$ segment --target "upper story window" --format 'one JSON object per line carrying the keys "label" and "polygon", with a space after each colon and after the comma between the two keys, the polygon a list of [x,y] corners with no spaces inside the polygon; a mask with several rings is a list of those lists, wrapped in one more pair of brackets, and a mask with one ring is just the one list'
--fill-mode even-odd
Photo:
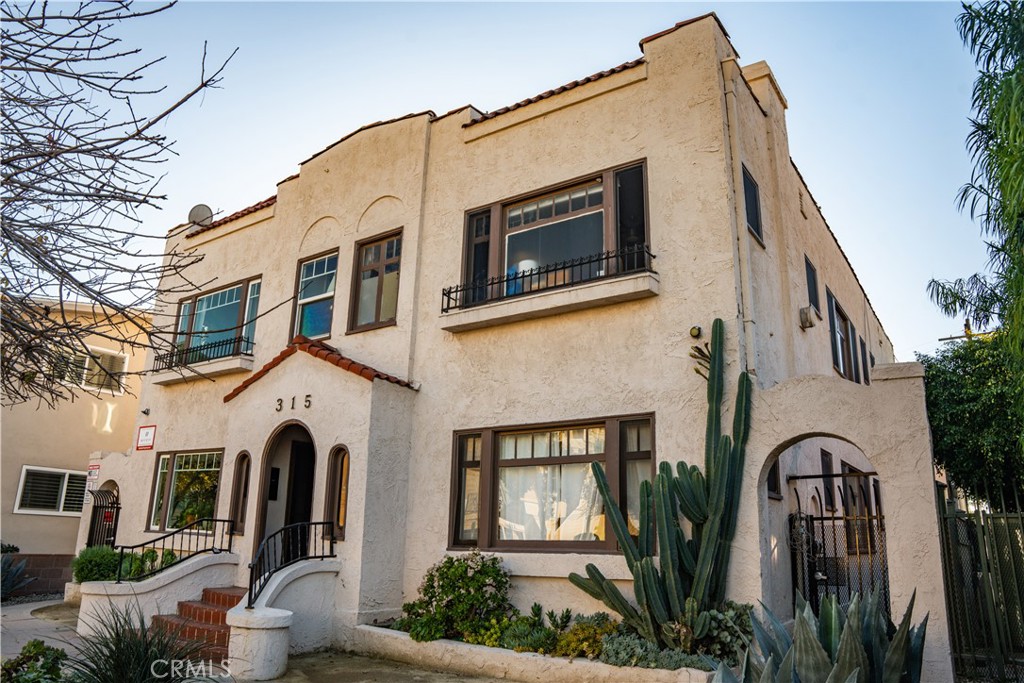
{"label": "upper story window", "polygon": [[177,350],[171,358],[159,357],[159,361],[170,361],[169,366],[188,364],[243,354],[252,354],[253,350],[261,281],[255,278],[210,293],[194,296],[180,302],[176,329],[175,346]]}
{"label": "upper story window", "polygon": [[539,193],[527,198],[483,208],[468,213],[464,254],[464,284],[444,290],[443,310],[491,301],[535,291],[576,284],[613,275],[650,269],[646,213],[645,168],[642,163],[609,170],[559,188]]}
{"label": "upper story window", "polygon": [[601,463],[632,534],[639,532],[639,483],[653,479],[653,433],[651,417],[611,419],[544,427],[479,430],[457,434],[455,442],[451,545],[509,549],[615,550],[615,541],[606,527],[604,506],[590,465]]}
{"label": "upper story window", "polygon": [[300,263],[296,297],[296,316],[294,333],[313,339],[330,336],[333,316],[334,294],[336,285],[338,256],[336,252],[328,255],[323,255]]}
{"label": "upper story window", "polygon": [[811,262],[809,258],[805,254],[805,268],[807,285],[808,299],[809,304],[820,316],[820,303],[817,276],[816,268]]}
{"label": "upper story window", "polygon": [[129,360],[126,355],[89,347],[89,354],[79,353],[70,358],[66,357],[57,360],[53,369],[54,378],[60,381],[70,382],[92,390],[119,394],[123,393],[123,384]]}
{"label": "upper story window", "polygon": [[358,245],[356,256],[355,280],[350,321],[350,332],[393,324],[396,320],[401,256],[402,236],[399,232]]}
{"label": "upper story window", "polygon": [[83,508],[86,491],[87,474],[82,472],[40,467],[23,466],[21,477],[19,484],[15,512],[19,513],[79,516]]}
{"label": "upper story window", "polygon": [[826,289],[826,294],[831,335],[831,349],[834,368],[842,376],[854,382],[860,382],[860,365],[856,339],[856,330],[849,317],[839,304],[830,290]]}
{"label": "upper story window", "polygon": [[746,220],[748,229],[756,236],[759,241],[763,242],[761,211],[758,185],[749,171],[744,164],[742,170]]}

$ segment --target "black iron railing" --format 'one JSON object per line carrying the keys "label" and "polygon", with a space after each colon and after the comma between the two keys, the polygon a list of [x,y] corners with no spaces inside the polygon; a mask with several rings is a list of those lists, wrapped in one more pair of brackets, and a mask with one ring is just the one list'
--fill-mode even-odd
{"label": "black iron railing", "polygon": [[511,273],[506,275],[447,287],[442,290],[442,314],[454,309],[477,305],[540,291],[577,285],[586,282],[645,271],[653,272],[652,262],[655,257],[646,243],[614,250]]}
{"label": "black iron railing", "polygon": [[202,518],[173,531],[140,544],[117,547],[120,552],[120,560],[117,573],[117,582],[140,580],[152,576],[193,556],[206,553],[231,552],[234,520],[224,519]]}
{"label": "black iron railing", "polygon": [[254,342],[243,336],[207,343],[195,344],[185,347],[177,348],[173,351],[156,356],[153,370],[158,371],[168,370],[180,367],[192,365],[206,361],[242,355],[252,355]]}
{"label": "black iron railing", "polygon": [[335,540],[333,534],[333,522],[304,522],[284,526],[263,540],[249,566],[250,574],[246,609],[253,608],[258,597],[267,585],[274,574],[286,567],[303,560],[335,557]]}

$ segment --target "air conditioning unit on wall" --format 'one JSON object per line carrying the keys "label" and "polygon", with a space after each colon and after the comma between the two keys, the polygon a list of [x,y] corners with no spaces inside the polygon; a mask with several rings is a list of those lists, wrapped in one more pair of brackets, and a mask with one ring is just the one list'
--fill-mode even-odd
{"label": "air conditioning unit on wall", "polygon": [[815,320],[816,317],[811,306],[806,306],[799,309],[799,320],[801,329],[808,329],[814,327],[816,323]]}

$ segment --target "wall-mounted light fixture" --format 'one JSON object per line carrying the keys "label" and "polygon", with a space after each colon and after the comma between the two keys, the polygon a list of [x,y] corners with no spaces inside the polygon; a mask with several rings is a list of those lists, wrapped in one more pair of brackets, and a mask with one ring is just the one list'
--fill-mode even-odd
{"label": "wall-mounted light fixture", "polygon": [[150,415],[150,410],[148,407],[141,410],[141,414],[146,415],[146,416]]}
{"label": "wall-mounted light fixture", "polygon": [[691,337],[696,339],[701,337],[702,332],[702,328],[696,325],[691,327],[689,332]]}

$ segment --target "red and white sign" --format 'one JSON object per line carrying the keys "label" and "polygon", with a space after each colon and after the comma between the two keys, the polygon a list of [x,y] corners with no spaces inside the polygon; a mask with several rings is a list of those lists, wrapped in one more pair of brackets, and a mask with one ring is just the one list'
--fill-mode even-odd
{"label": "red and white sign", "polygon": [[87,479],[97,479],[99,475],[100,468],[100,464],[90,464],[88,467],[88,472]]}
{"label": "red and white sign", "polygon": [[136,451],[151,450],[154,448],[156,431],[157,427],[156,425],[139,426],[136,447]]}

